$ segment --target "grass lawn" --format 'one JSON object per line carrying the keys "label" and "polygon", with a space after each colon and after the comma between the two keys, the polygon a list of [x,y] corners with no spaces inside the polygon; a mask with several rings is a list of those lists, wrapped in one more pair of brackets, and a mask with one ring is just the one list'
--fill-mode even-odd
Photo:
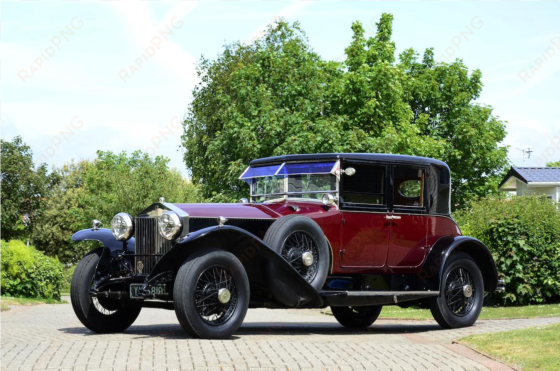
{"label": "grass lawn", "polygon": [[558,353],[560,348],[560,323],[555,325],[536,327],[520,330],[510,331],[492,334],[475,335],[461,339],[461,342],[466,344],[482,352],[490,355],[523,370],[556,370],[560,369],[560,358]]}
{"label": "grass lawn", "polygon": [[[493,319],[516,318],[552,317],[559,316],[560,318],[560,304],[549,304],[545,305],[537,305],[514,307],[483,307],[480,317],[480,319]],[[433,319],[430,310],[426,309],[411,308],[403,309],[397,306],[385,306],[381,313],[380,318],[416,319]]]}
{"label": "grass lawn", "polygon": [[[480,319],[501,319],[524,318],[547,317],[560,317],[560,304],[547,304],[545,305],[537,305],[514,307],[483,307],[480,317]],[[421,320],[434,319],[429,309],[409,308],[404,309],[397,306],[384,306],[379,318],[392,319],[406,319]],[[329,308],[323,310],[323,313],[331,315],[332,314]]]}
{"label": "grass lawn", "polygon": [[22,305],[26,306],[26,305],[49,304],[59,304],[68,303],[64,300],[47,299],[25,298],[16,298],[12,297],[2,296],[0,300],[1,300],[1,311],[10,310],[9,306],[14,305]]}

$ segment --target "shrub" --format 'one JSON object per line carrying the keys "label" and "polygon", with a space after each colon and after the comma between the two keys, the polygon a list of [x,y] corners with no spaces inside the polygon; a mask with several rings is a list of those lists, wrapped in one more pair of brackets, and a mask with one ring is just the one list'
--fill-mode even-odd
{"label": "shrub", "polygon": [[501,197],[491,196],[470,203],[468,208],[455,213],[454,216],[462,230],[463,234],[478,238],[488,246],[494,257],[499,272],[506,283],[506,292],[497,296],[505,304],[523,305],[531,303],[542,303],[560,300],[560,212],[558,205],[543,197],[532,196],[515,197],[508,199]]}
{"label": "shrub", "polygon": [[46,256],[41,252],[37,251],[34,247],[25,245],[22,241],[16,240],[12,240],[8,242],[1,241],[1,286],[2,294],[17,297],[52,299],[60,300],[60,292],[62,285],[63,279],[62,264],[56,259]]}

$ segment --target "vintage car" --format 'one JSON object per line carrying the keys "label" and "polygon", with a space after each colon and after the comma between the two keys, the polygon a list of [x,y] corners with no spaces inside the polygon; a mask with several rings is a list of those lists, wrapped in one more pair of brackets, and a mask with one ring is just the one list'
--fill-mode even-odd
{"label": "vintage car", "polygon": [[230,204],[169,204],[162,198],[135,217],[123,212],[113,218],[110,229],[100,229],[98,220],[94,220],[91,228],[74,233],[73,241],[98,240],[103,245],[86,255],[77,266],[71,283],[71,300],[76,315],[87,328],[99,333],[123,331],[132,325],[143,307],[174,309],[181,325],[190,335],[200,338],[227,338],[240,327],[249,308],[331,308],[334,316],[342,326],[358,328],[372,325],[384,305],[429,307],[436,321],[446,329],[473,325],[480,313],[485,293],[503,290],[492,255],[484,244],[474,238],[463,236],[450,214],[451,179],[449,167],[441,161],[418,157],[378,154],[311,154],[273,157],[253,160],[240,178],[249,184],[251,198]]}

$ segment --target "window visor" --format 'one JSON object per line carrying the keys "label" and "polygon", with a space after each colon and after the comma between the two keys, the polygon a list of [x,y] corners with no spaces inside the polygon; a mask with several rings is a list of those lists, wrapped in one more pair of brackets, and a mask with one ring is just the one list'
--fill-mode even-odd
{"label": "window visor", "polygon": [[274,176],[276,175],[285,176],[303,174],[327,174],[334,173],[335,169],[336,161],[331,162],[322,162],[300,163],[285,163],[281,164],[257,167],[248,167],[240,177],[240,179],[250,182],[250,179],[259,177]]}

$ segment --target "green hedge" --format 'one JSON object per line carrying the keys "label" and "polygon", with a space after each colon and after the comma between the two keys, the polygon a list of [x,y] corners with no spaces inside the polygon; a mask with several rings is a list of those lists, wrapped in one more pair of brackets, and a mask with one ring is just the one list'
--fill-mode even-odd
{"label": "green hedge", "polygon": [[493,254],[499,272],[506,281],[506,293],[499,295],[499,300],[504,304],[522,305],[534,303],[556,302],[560,300],[560,212],[558,205],[543,197],[532,196],[528,197],[514,197],[510,199],[494,196],[471,202],[468,208],[457,212],[454,216],[462,230],[463,234],[477,238],[486,244]]}
{"label": "green hedge", "polygon": [[60,294],[63,278],[62,264],[56,259],[46,256],[31,246],[26,246],[22,241],[12,240],[8,242],[1,241],[1,287],[2,295],[17,297],[52,299],[60,300]]}

